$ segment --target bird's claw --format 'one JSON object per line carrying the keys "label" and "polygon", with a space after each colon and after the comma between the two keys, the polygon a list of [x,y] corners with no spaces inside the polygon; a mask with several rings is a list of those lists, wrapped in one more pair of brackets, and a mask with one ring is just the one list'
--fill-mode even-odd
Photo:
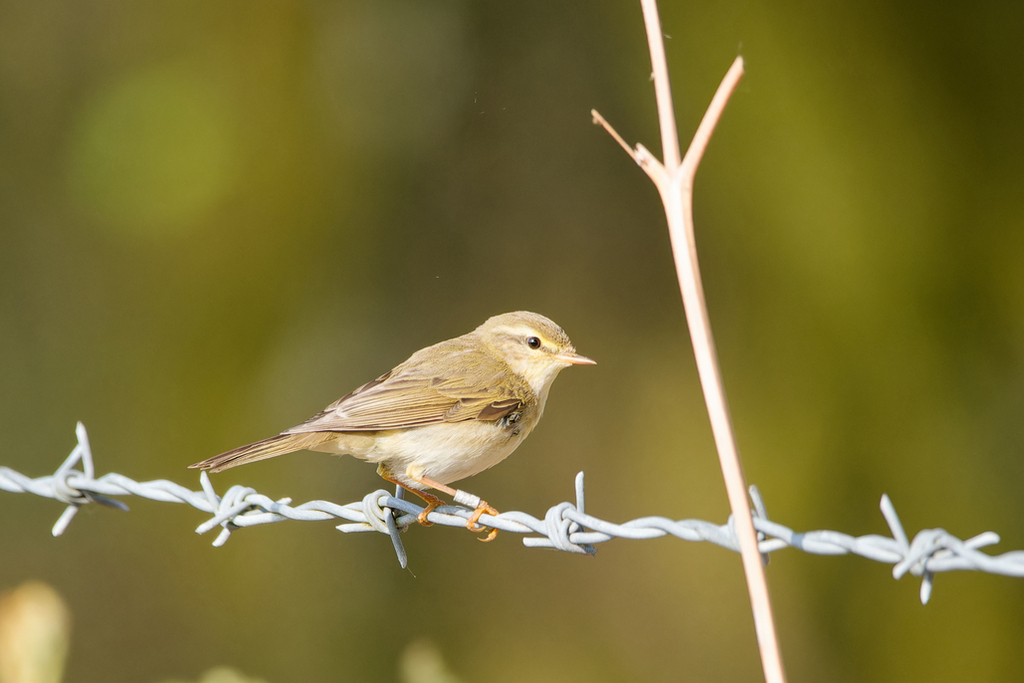
{"label": "bird's claw", "polygon": [[434,504],[429,504],[417,517],[417,521],[421,526],[428,527],[433,526],[434,522],[428,520],[427,516],[438,506]]}
{"label": "bird's claw", "polygon": [[[488,527],[482,526],[477,524],[480,517],[485,513],[493,516],[500,514],[497,510],[484,501],[481,501],[467,521],[466,528],[472,532],[476,533],[480,533],[488,530]],[[482,542],[490,542],[495,538],[499,530],[495,528],[490,528],[487,536],[477,539]]]}

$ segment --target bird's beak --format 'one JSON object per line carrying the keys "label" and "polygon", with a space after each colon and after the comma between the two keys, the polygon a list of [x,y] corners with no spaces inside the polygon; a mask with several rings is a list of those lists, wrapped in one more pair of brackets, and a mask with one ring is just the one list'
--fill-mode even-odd
{"label": "bird's beak", "polygon": [[552,359],[565,363],[575,365],[592,365],[596,364],[596,361],[584,356],[573,353],[562,354],[554,355]]}

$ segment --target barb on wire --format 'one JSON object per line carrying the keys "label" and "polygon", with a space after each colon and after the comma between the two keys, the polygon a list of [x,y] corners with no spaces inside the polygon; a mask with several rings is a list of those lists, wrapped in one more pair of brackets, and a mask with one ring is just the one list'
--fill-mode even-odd
{"label": "barb on wire", "polygon": [[[54,474],[33,479],[5,467],[0,467],[0,490],[52,498],[68,505],[51,531],[55,537],[64,533],[80,506],[95,503],[127,511],[127,506],[110,496],[136,496],[162,502],[186,503],[212,516],[195,530],[201,534],[222,527],[212,545],[223,546],[235,529],[288,520],[307,521],[344,520],[335,527],[345,533],[376,531],[390,536],[402,568],[408,564],[400,533],[415,522],[423,507],[383,490],[374,491],[359,501],[344,505],[315,500],[294,507],[289,498],[273,500],[249,487],[233,486],[219,497],[205,471],[200,476],[201,490],[194,491],[167,480],[137,482],[113,472],[96,478],[86,429],[80,422],[77,427],[78,443]],[[922,578],[921,601],[928,603],[936,573],[959,570],[970,570],[1024,578],[1024,551],[1012,551],[994,557],[979,550],[999,542],[999,535],[988,531],[963,541],[942,529],[920,530],[911,541],[908,537],[889,497],[882,495],[881,510],[892,536],[870,535],[855,537],[832,530],[798,532],[768,519],[764,503],[757,487],[750,488],[760,552],[766,563],[770,553],[788,547],[820,555],[852,554],[891,565],[896,580],[908,573]],[[730,550],[739,551],[732,518],[722,525],[700,520],[674,520],[663,517],[645,517],[618,524],[599,519],[585,512],[583,472],[575,480],[576,502],[555,504],[541,520],[522,511],[481,516],[480,525],[526,535],[522,542],[528,547],[546,547],[579,554],[596,554],[595,545],[617,538],[640,540],[670,535],[683,540],[711,542]],[[473,510],[459,506],[440,506],[430,513],[429,520],[443,526],[464,527]]]}

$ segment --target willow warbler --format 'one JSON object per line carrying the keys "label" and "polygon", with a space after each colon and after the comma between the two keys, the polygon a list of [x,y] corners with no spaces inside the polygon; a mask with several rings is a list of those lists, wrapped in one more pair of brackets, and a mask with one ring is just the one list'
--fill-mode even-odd
{"label": "willow warbler", "polygon": [[[215,472],[303,449],[347,455],[378,464],[377,474],[422,498],[428,505],[418,518],[419,524],[428,525],[427,514],[444,501],[424,489],[433,489],[455,496],[456,492],[447,484],[476,474],[504,460],[527,437],[540,420],[553,380],[564,367],[596,363],[578,354],[564,331],[550,319],[536,313],[521,311],[494,316],[470,333],[421,349],[394,369],[352,391],[303,423],[267,439],[234,449],[189,466]],[[489,504],[480,500],[466,526],[473,531],[484,530],[476,524],[483,513],[498,514]],[[491,540],[498,531],[494,530],[483,540]]]}

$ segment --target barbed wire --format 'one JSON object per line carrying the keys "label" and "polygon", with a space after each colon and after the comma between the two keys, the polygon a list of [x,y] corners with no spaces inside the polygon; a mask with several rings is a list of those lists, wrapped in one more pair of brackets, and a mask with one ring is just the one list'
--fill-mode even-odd
{"label": "barbed wire", "polygon": [[[385,490],[376,490],[357,502],[341,505],[319,500],[292,507],[290,497],[275,501],[249,487],[235,485],[218,497],[206,472],[200,474],[201,491],[194,491],[168,480],[139,482],[112,472],[95,479],[91,448],[85,426],[78,422],[76,446],[54,474],[33,479],[6,467],[0,467],[0,490],[55,499],[67,505],[51,531],[54,536],[62,535],[81,506],[94,503],[127,511],[128,506],[110,496],[136,496],[162,502],[185,503],[213,516],[195,530],[200,534],[222,527],[212,545],[221,547],[236,529],[289,520],[304,521],[346,520],[335,528],[345,533],[374,531],[389,535],[402,568],[409,563],[400,535],[425,508],[404,499],[400,487],[394,496]],[[767,562],[770,553],[788,547],[819,555],[852,554],[892,566],[895,580],[908,573],[922,578],[921,602],[929,602],[935,574],[965,569],[1024,578],[1024,551],[1012,551],[996,556],[983,553],[978,549],[998,543],[999,535],[987,531],[964,541],[941,529],[924,529],[910,541],[888,496],[882,495],[880,508],[893,537],[877,535],[854,536],[829,530],[798,532],[768,519],[762,497],[755,486],[750,491],[763,561]],[[515,533],[533,534],[522,539],[526,547],[544,547],[580,554],[596,554],[595,545],[617,538],[640,540],[670,535],[686,541],[707,541],[738,553],[732,517],[723,525],[700,520],[674,520],[663,517],[645,517],[619,524],[602,520],[585,513],[584,475],[580,471],[575,480],[576,503],[563,502],[550,508],[542,520],[520,511],[480,516],[479,525]],[[443,526],[464,527],[473,510],[454,505],[438,507],[427,516],[430,521]]]}

